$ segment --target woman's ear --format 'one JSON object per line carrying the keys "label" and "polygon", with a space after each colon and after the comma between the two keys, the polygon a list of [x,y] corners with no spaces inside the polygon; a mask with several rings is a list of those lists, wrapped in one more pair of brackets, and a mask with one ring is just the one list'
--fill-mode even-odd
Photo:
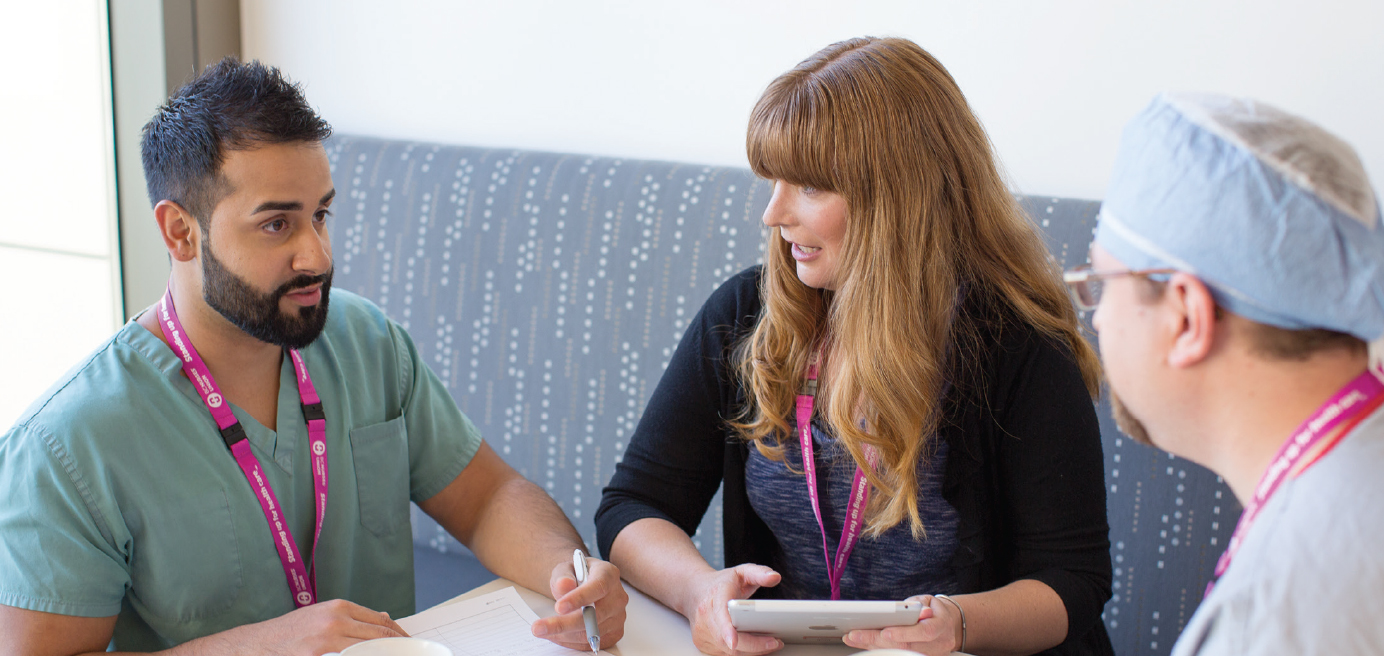
{"label": "woman's ear", "polygon": [[1166,306],[1174,333],[1172,347],[1167,356],[1168,364],[1176,368],[1186,368],[1204,361],[1211,351],[1219,326],[1217,322],[1216,302],[1208,287],[1195,276],[1185,273],[1175,273],[1168,282],[1162,303]]}
{"label": "woman's ear", "polygon": [[154,208],[154,214],[163,240],[170,255],[175,261],[186,262],[195,258],[198,252],[198,241],[201,237],[200,226],[195,218],[184,208],[172,200],[161,200]]}

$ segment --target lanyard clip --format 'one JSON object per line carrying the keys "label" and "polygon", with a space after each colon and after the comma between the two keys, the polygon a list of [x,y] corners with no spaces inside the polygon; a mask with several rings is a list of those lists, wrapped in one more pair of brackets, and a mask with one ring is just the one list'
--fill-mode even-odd
{"label": "lanyard clip", "polygon": [[808,378],[803,381],[798,394],[801,396],[808,396],[815,397],[817,392],[818,382],[815,378]]}
{"label": "lanyard clip", "polygon": [[306,421],[321,420],[325,420],[325,415],[322,403],[320,402],[309,404],[303,403],[301,407]]}
{"label": "lanyard clip", "polygon": [[237,443],[247,438],[247,436],[240,422],[237,421],[231,425],[219,430],[227,447],[231,448]]}

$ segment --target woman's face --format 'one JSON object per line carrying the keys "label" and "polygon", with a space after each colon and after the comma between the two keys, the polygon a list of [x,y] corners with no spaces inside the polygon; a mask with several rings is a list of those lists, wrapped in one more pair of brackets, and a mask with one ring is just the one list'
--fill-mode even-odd
{"label": "woman's face", "polygon": [[837,193],[799,186],[775,180],[770,201],[762,219],[766,226],[779,229],[778,236],[791,244],[791,253],[796,262],[797,275],[803,283],[813,288],[837,290],[841,281],[835,277],[845,231],[847,206],[845,199]]}

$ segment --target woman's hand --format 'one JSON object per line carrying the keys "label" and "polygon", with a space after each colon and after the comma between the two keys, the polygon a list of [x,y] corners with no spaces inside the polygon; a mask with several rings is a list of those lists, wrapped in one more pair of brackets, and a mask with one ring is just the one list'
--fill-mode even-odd
{"label": "woman's hand", "polygon": [[956,607],[947,601],[930,595],[923,595],[908,598],[924,603],[917,624],[910,626],[892,627],[879,630],[853,630],[842,638],[847,645],[860,649],[876,649],[893,648],[910,650],[930,656],[945,656],[958,649],[962,638],[960,615]]}
{"label": "woman's hand", "polygon": [[732,624],[727,607],[728,600],[746,599],[761,587],[774,587],[780,582],[782,576],[768,567],[751,564],[742,565],[701,575],[691,586],[695,596],[685,607],[684,613],[690,621],[694,643],[701,652],[714,656],[753,656],[778,651],[784,644],[776,638],[737,632]]}

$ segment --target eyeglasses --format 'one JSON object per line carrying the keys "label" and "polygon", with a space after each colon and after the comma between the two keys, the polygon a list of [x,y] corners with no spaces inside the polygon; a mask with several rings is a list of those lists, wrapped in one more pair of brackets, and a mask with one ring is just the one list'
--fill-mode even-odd
{"label": "eyeglasses", "polygon": [[1130,270],[1106,272],[1098,272],[1091,269],[1090,265],[1084,265],[1075,269],[1064,272],[1063,279],[1068,286],[1076,306],[1082,311],[1094,311],[1099,304],[1103,288],[1103,281],[1107,279],[1128,276],[1140,276],[1163,275],[1177,273],[1176,269],[1167,268],[1140,270]]}

